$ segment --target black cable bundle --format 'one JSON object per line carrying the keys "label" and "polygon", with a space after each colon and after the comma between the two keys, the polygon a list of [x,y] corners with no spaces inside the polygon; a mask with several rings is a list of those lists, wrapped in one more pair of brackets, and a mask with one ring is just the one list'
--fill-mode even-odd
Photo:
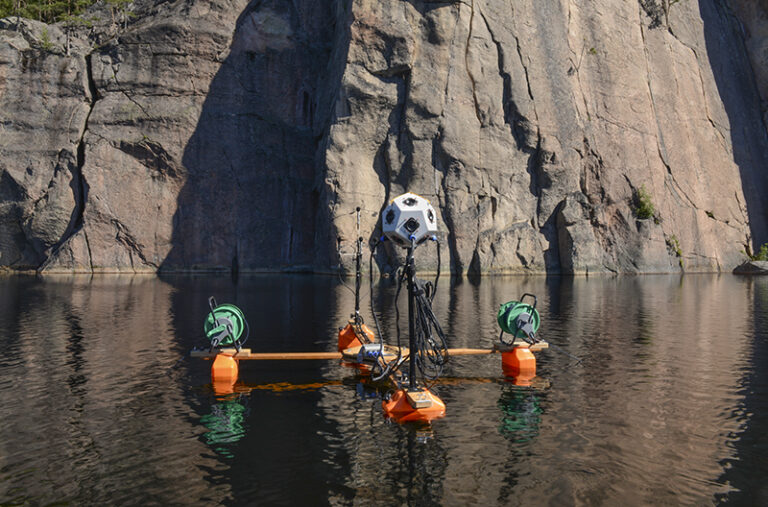
{"label": "black cable bundle", "polygon": [[411,359],[416,361],[416,365],[424,379],[431,380],[436,380],[442,373],[443,368],[448,359],[448,348],[445,335],[432,309],[431,302],[434,297],[434,285],[430,282],[425,282],[415,277],[414,282],[414,302],[416,317],[415,336],[416,351],[410,351]]}
{"label": "black cable bundle", "polygon": [[[415,350],[409,351],[409,359],[414,361],[424,380],[435,380],[441,375],[444,366],[448,359],[448,348],[445,335],[432,309],[431,303],[434,299],[440,274],[440,243],[433,237],[437,244],[438,269],[434,283],[426,282],[414,277],[414,288]],[[377,315],[374,309],[373,284],[373,259],[375,251],[381,240],[377,240],[373,244],[369,261],[370,293],[370,305],[381,346],[380,353],[381,361],[379,365],[382,369],[380,375],[372,375],[372,380],[377,381],[392,373],[407,359],[402,356],[402,351],[400,327],[400,315],[398,302],[401,290],[406,283],[408,267],[398,266],[397,271],[397,288],[395,298],[396,330],[398,353],[397,357],[388,362],[383,361],[383,347],[384,339]]]}
{"label": "black cable bundle", "polygon": [[[370,309],[373,316],[380,347],[379,354],[380,361],[374,365],[374,371],[371,376],[373,381],[378,381],[390,374],[401,364],[404,359],[402,356],[402,350],[400,341],[399,322],[397,327],[397,340],[398,354],[396,358],[387,363],[384,359],[384,338],[374,306],[374,296],[373,289],[374,285],[373,276],[373,260],[376,249],[383,239],[374,241],[369,259],[369,267]],[[399,295],[401,287],[401,274],[398,280],[398,287],[396,295],[396,300]],[[378,376],[374,373],[377,366],[382,367],[382,371]],[[399,313],[396,306],[396,319],[399,321]]]}

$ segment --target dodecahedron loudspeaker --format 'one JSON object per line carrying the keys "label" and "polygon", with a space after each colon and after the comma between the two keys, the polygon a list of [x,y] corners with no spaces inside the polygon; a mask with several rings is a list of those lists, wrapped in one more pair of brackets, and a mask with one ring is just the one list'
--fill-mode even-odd
{"label": "dodecahedron loudspeaker", "polygon": [[384,235],[399,246],[406,247],[411,246],[411,237],[418,245],[437,232],[436,214],[430,202],[422,197],[412,193],[406,193],[393,199],[384,211],[382,217],[382,228]]}

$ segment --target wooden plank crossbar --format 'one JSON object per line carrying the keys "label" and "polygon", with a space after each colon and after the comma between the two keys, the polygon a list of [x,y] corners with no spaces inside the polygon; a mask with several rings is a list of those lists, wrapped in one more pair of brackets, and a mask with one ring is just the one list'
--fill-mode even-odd
{"label": "wooden plank crossbar", "polygon": [[208,350],[194,350],[190,352],[190,357],[209,359],[215,358],[219,354],[229,355],[238,360],[325,360],[342,359],[342,352],[279,352],[265,353],[253,352],[249,349],[243,348],[238,352],[235,348],[210,351]]}
{"label": "wooden plank crossbar", "polygon": [[[212,351],[206,350],[194,350],[190,352],[190,357],[208,359],[213,359],[219,354],[225,354],[239,360],[336,360],[357,355],[357,350],[348,349],[343,352],[253,352],[249,349],[243,348],[238,352],[234,347]],[[528,345],[524,342],[519,341],[509,345],[496,344],[492,349],[464,348],[448,348],[448,356],[473,355],[486,355],[511,351],[514,347]],[[531,351],[538,351],[548,348],[548,342],[541,341],[529,346]],[[396,354],[396,347],[385,346],[385,357]],[[403,355],[408,356],[408,349],[403,348]]]}

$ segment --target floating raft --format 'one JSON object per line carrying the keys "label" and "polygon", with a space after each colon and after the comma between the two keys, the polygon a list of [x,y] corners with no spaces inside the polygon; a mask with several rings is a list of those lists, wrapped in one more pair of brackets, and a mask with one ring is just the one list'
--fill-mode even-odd
{"label": "floating raft", "polygon": [[[221,354],[227,355],[239,360],[338,360],[357,361],[361,346],[347,348],[342,352],[252,352],[251,349],[243,348],[238,352],[235,348],[223,348],[212,351],[208,350],[192,350],[189,357],[207,359],[212,359]],[[492,348],[488,349],[470,348],[448,348],[448,356],[471,355],[488,355],[498,353],[508,352],[518,346],[528,346],[531,351],[538,351],[548,348],[548,342],[542,341],[530,345],[523,341],[517,341],[510,345],[497,344]],[[388,360],[397,356],[398,348],[391,345],[384,345],[384,358]],[[402,348],[402,354],[405,358],[408,354],[408,348]]]}

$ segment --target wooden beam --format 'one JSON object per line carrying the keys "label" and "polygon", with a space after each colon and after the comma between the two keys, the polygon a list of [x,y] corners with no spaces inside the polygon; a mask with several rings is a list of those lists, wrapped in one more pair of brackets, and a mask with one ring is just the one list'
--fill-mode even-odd
{"label": "wooden beam", "polygon": [[263,353],[253,352],[249,349],[241,349],[239,353],[234,349],[221,349],[220,351],[194,350],[190,353],[190,357],[209,359],[213,359],[220,353],[230,355],[234,358],[240,360],[326,360],[341,359],[343,355],[339,352],[285,352]]}
{"label": "wooden beam", "polygon": [[[343,352],[253,352],[249,349],[243,348],[238,352],[235,348],[222,349],[212,352],[208,350],[194,350],[190,352],[190,357],[206,359],[213,359],[219,354],[225,354],[239,360],[336,360],[344,358],[349,359],[357,358],[357,353],[360,347],[356,347]],[[512,345],[506,345],[496,344],[492,349],[458,348],[448,348],[448,355],[486,355],[510,351],[517,346],[528,345],[523,342],[516,342]],[[397,354],[397,347],[384,345],[385,358],[389,359]],[[537,351],[548,348],[548,342],[542,341],[529,346],[531,351]],[[408,348],[403,348],[403,356],[408,356]]]}
{"label": "wooden beam", "polygon": [[519,341],[510,345],[496,344],[490,349],[458,348],[448,348],[448,355],[478,355],[491,354],[511,351],[514,348],[518,346],[528,346],[531,351],[540,351],[549,347],[547,342],[541,341],[531,345],[529,345],[525,342]]}

